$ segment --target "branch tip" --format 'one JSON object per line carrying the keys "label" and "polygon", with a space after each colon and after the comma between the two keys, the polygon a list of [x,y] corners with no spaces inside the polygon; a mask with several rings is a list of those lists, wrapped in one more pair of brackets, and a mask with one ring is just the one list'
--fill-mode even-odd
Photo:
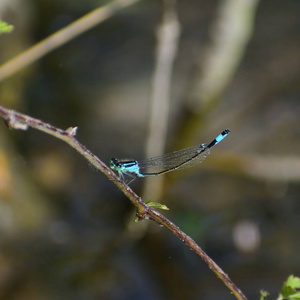
{"label": "branch tip", "polygon": [[78,127],[76,126],[74,127],[70,127],[65,130],[65,132],[66,132],[68,136],[72,136],[72,137],[76,136],[78,129]]}

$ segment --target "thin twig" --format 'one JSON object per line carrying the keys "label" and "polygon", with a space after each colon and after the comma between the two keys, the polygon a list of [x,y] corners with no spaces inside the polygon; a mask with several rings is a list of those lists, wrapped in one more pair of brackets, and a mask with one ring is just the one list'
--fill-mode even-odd
{"label": "thin twig", "polygon": [[269,182],[270,184],[277,183],[286,184],[286,182],[295,182],[299,183],[300,179],[300,160],[299,156],[293,155],[286,156],[278,155],[270,155],[248,154],[241,154],[235,153],[234,156],[229,153],[228,154],[224,153],[221,157],[216,157],[212,163],[214,167],[218,168],[231,174],[236,174],[239,176],[247,176],[254,179]]}
{"label": "thin twig", "polygon": [[[152,157],[160,155],[164,152],[167,133],[168,122],[168,118],[170,107],[170,90],[173,66],[177,51],[180,34],[180,26],[177,15],[176,6],[176,0],[164,0],[162,21],[157,31],[157,43],[155,67],[152,80],[152,91],[148,135],[146,146],[146,157]],[[157,181],[153,181],[145,180],[143,195],[147,195],[151,192],[151,198],[155,201],[160,197],[162,190],[163,180]]]}
{"label": "thin twig", "polygon": [[218,14],[216,21],[211,30],[211,35],[212,41],[205,54],[201,71],[195,79],[191,89],[190,100],[191,110],[199,112],[210,108],[220,97],[228,85],[236,70],[245,52],[253,31],[256,8],[259,0],[229,0],[220,2]]}
{"label": "thin twig", "polygon": [[14,74],[47,54],[83,33],[89,30],[118,12],[118,11],[141,0],[118,0],[109,3],[105,6],[98,8],[87,14],[38,43],[0,66],[0,82]]}
{"label": "thin twig", "polygon": [[189,144],[197,131],[203,124],[203,123],[222,98],[224,93],[236,71],[242,59],[253,32],[256,9],[260,0],[228,0],[224,1],[220,1],[216,20],[211,29],[211,42],[204,53],[201,53],[201,57],[199,66],[192,83],[188,88],[187,103],[186,107],[187,113],[186,117],[180,127],[182,132],[179,140],[184,145]]}
{"label": "thin twig", "polygon": [[168,229],[174,233],[183,242],[197,255],[203,260],[206,264],[223,282],[231,291],[237,299],[242,300],[247,300],[246,296],[242,293],[240,289],[233,283],[229,277],[202,249],[192,238],[187,235],[182,231],[174,224],[155,210],[151,210],[147,212],[155,221],[163,225]]}
{"label": "thin twig", "polygon": [[167,228],[183,241],[190,249],[204,261],[207,265],[224,283],[235,296],[238,300],[244,300],[248,299],[244,295],[238,288],[215,262],[198,246],[194,240],[183,232],[178,227],[157,211],[145,204],[139,196],[127,185],[107,166],[96,156],[77,140],[75,138],[77,127],[71,127],[65,130],[60,129],[42,121],[6,108],[0,105],[0,116],[2,116],[9,128],[14,129],[26,130],[31,127],[44,132],[64,141],[76,150],[82,155],[96,168],[105,174],[109,179],[115,183],[118,187],[130,200],[137,210],[137,216],[139,220],[152,219]]}

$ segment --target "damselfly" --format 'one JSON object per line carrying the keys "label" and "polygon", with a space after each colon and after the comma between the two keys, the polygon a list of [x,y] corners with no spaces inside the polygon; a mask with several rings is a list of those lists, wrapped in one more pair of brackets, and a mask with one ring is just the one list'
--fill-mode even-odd
{"label": "damselfly", "polygon": [[214,139],[211,143],[207,144],[203,144],[173,152],[169,153],[159,156],[140,161],[111,158],[111,168],[119,173],[119,177],[124,181],[124,175],[128,175],[131,179],[129,183],[137,177],[156,176],[172,171],[176,170],[180,170],[194,166],[203,162],[210,153],[210,149],[216,145],[226,137],[230,133],[230,129],[226,129]]}

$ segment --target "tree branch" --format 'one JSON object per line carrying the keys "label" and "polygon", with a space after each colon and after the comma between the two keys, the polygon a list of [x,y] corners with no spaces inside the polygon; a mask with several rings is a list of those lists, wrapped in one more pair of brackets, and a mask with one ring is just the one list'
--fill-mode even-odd
{"label": "tree branch", "polygon": [[52,51],[68,42],[76,37],[89,30],[110,17],[115,14],[120,10],[139,1],[140,0],[117,0],[112,2],[111,2],[105,6],[95,9],[62,29],[56,32],[15,57],[0,66],[0,82],[26,67]]}
{"label": "tree branch", "polygon": [[71,127],[65,130],[60,129],[42,121],[6,108],[0,105],[0,114],[9,128],[13,129],[26,130],[31,127],[51,135],[66,142],[83,156],[96,168],[106,175],[108,179],[114,182],[118,187],[129,199],[136,208],[137,210],[137,216],[139,220],[152,219],[167,228],[183,241],[190,249],[204,261],[207,265],[223,282],[235,296],[238,300],[244,300],[248,299],[244,295],[238,288],[216,263],[198,246],[194,240],[182,231],[173,223],[161,214],[143,202],[141,198],[127,185],[107,166],[96,156],[77,140],[75,138],[77,127]]}

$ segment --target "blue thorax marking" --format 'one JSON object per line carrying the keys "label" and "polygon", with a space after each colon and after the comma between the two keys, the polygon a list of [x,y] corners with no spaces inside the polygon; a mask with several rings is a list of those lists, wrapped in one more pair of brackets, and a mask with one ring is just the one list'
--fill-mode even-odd
{"label": "blue thorax marking", "polygon": [[121,168],[120,166],[120,171],[122,171],[124,173],[130,172],[131,173],[136,173],[134,174],[139,175],[139,169],[138,162],[136,161],[132,161],[134,162],[120,162]]}
{"label": "blue thorax marking", "polygon": [[118,171],[119,174],[134,174],[137,176],[144,177],[142,176],[144,175],[140,174],[139,169],[138,162],[133,160],[134,161],[125,161],[119,160],[115,158],[112,158],[111,161],[111,168],[117,171]]}

